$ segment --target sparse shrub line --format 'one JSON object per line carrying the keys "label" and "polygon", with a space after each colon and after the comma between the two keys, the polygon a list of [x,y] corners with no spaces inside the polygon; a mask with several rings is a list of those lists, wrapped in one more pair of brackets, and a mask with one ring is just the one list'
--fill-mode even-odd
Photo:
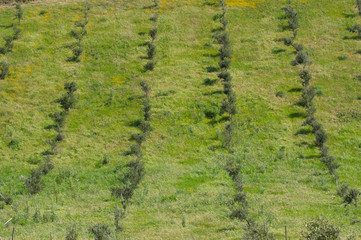
{"label": "sparse shrub line", "polygon": [[153,24],[153,26],[151,30],[149,32],[150,41],[146,43],[147,49],[147,57],[148,61],[144,66],[145,70],[148,71],[153,71],[157,62],[155,59],[157,51],[156,50],[155,40],[156,40],[158,32],[157,24],[158,20],[159,5],[158,1],[155,0],[154,3],[155,4],[151,7],[155,10],[155,14],[150,18],[149,19]]}
{"label": "sparse shrub line", "polygon": [[78,62],[80,61],[80,57],[83,53],[84,49],[82,45],[82,41],[83,37],[87,34],[87,29],[86,27],[88,23],[88,13],[90,9],[90,4],[89,6],[88,0],[85,0],[84,12],[84,16],[83,20],[79,20],[74,23],[74,29],[70,32],[73,37],[78,41],[73,45],[72,50],[73,55],[67,59],[67,61],[72,62]]}
{"label": "sparse shrub line", "polygon": [[249,215],[248,208],[248,204],[242,183],[241,168],[241,163],[231,150],[233,142],[233,138],[235,127],[235,122],[234,117],[237,113],[236,104],[236,94],[233,89],[232,81],[232,77],[229,70],[232,60],[232,53],[231,44],[228,31],[227,32],[228,21],[226,17],[227,11],[226,5],[224,0],[218,0],[222,8],[222,12],[214,16],[212,20],[218,20],[222,25],[216,33],[212,36],[219,45],[220,43],[219,54],[219,60],[218,64],[219,68],[218,78],[223,86],[223,93],[225,96],[221,104],[219,115],[227,115],[228,120],[224,128],[223,136],[224,146],[230,153],[226,156],[226,170],[234,183],[235,189],[235,194],[230,204],[231,211],[230,218],[239,220],[240,221],[245,221],[246,223],[243,239],[273,239],[273,236],[269,232],[268,228],[255,222]]}
{"label": "sparse shrub line", "polygon": [[[143,92],[141,103],[143,114],[142,118],[138,121],[136,127],[141,131],[131,135],[130,140],[135,142],[130,147],[129,151],[125,152],[125,155],[131,155],[135,158],[123,166],[118,167],[115,171],[118,175],[118,182],[117,186],[111,188],[111,195],[120,199],[122,207],[120,209],[117,205],[114,211],[115,231],[122,231],[123,227],[120,222],[126,215],[129,202],[138,186],[142,180],[145,174],[145,169],[143,159],[143,154],[142,147],[152,128],[150,124],[151,118],[151,113],[150,94],[151,88],[148,82],[142,79],[140,86]],[[154,27],[150,30],[149,35],[152,41],[147,44],[147,56],[149,60],[145,67],[146,70],[153,70],[155,65],[156,47],[154,43],[157,33],[157,29],[156,25],[158,17],[157,13],[149,19],[154,23]],[[158,1],[155,0],[153,8],[158,9]]]}
{"label": "sparse shrub line", "polygon": [[[23,17],[23,10],[20,3],[19,2],[15,4],[15,11],[16,9],[15,15],[15,19],[17,19],[17,23],[13,23],[13,24],[12,28],[13,32],[11,36],[4,36],[3,39],[5,42],[4,46],[0,48],[0,54],[5,55],[8,53],[12,52],[14,44],[13,41],[19,39],[21,31],[23,31],[18,27],[21,23],[21,21]],[[0,79],[3,80],[8,76],[10,72],[9,69],[9,64],[6,60],[2,60],[0,63]]]}
{"label": "sparse shrub line", "polygon": [[57,112],[49,115],[54,121],[54,125],[50,128],[53,128],[57,133],[54,139],[48,142],[51,148],[43,153],[44,158],[42,164],[37,168],[31,170],[30,175],[25,181],[25,186],[29,193],[33,195],[39,192],[43,187],[44,183],[42,177],[50,172],[54,167],[53,163],[51,161],[51,155],[57,154],[57,146],[60,141],[64,140],[64,136],[63,129],[65,125],[65,119],[68,114],[69,110],[74,107],[75,103],[75,98],[74,94],[78,87],[75,82],[64,83],[64,88],[67,92],[60,98],[55,100],[54,103],[60,104],[62,111]]}

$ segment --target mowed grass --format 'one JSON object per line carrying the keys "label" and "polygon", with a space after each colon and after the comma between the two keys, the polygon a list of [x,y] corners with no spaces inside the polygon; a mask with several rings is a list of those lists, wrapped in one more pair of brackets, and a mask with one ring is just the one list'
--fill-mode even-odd
{"label": "mowed grass", "polygon": [[[118,183],[114,168],[128,162],[132,157],[122,155],[131,145],[129,136],[139,131],[131,124],[142,116],[140,80],[146,79],[152,86],[152,125],[154,129],[144,146],[146,174],[132,199],[123,223],[124,231],[113,235],[114,239],[240,239],[244,224],[230,219],[229,203],[234,192],[233,185],[224,168],[227,159],[220,140],[223,124],[220,117],[214,120],[207,119],[203,112],[213,106],[219,106],[222,100],[221,85],[203,86],[205,78],[216,78],[216,73],[208,73],[205,68],[217,65],[217,46],[212,39],[212,30],[220,26],[212,20],[213,15],[221,11],[218,7],[177,1],[169,2],[158,16],[157,63],[154,72],[144,72],[146,49],[142,44],[149,40],[147,33],[152,26],[148,19],[155,13],[142,7],[151,5],[152,1],[92,1],[89,15],[88,34],[83,41],[85,50],[80,63],[70,63],[65,60],[71,55],[71,44],[75,41],[69,33],[75,21],[81,19],[83,2],[69,2],[57,3],[43,2],[23,6],[25,10],[21,38],[14,42],[14,50],[5,56],[11,65],[11,76],[0,83],[0,155],[0,192],[12,195],[15,203],[0,210],[0,222],[4,223],[11,218],[20,219],[25,215],[25,208],[29,207],[30,216],[27,222],[13,221],[6,227],[1,223],[0,236],[4,238],[11,236],[12,226],[16,228],[16,239],[48,239],[51,231],[53,239],[64,239],[68,228],[76,223],[80,239],[90,239],[87,228],[97,222],[103,222],[114,228],[114,207],[121,202],[111,197],[110,188]],[[274,40],[291,34],[280,30],[278,17],[285,2],[267,0],[254,8],[235,6],[228,8],[229,30],[233,47],[233,62],[231,69],[238,107],[236,139],[233,149],[243,164],[242,173],[251,216],[261,223],[265,221],[278,240],[283,238],[285,224],[291,239],[299,239],[305,222],[317,216],[323,216],[342,229],[342,237],[355,233],[361,239],[360,224],[352,225],[350,219],[359,218],[361,212],[352,206],[344,207],[337,196],[335,183],[321,163],[311,135],[300,132],[304,110],[296,105],[301,95],[297,68],[290,65],[295,53]],[[312,84],[319,87],[324,94],[316,98],[317,115],[328,133],[330,150],[340,164],[338,184],[348,183],[353,187],[360,187],[361,123],[360,81],[354,78],[360,74],[360,54],[354,53],[361,48],[359,41],[342,39],[350,34],[345,29],[347,24],[360,22],[360,17],[346,18],[346,14],[355,13],[352,0],[332,1],[321,0],[315,2],[295,1],[294,6],[299,13],[300,25],[298,41],[306,47],[311,57]],[[34,196],[29,195],[23,185],[24,179],[41,158],[41,153],[49,148],[47,141],[55,136],[56,132],[45,128],[52,123],[49,115],[59,108],[52,102],[64,93],[63,84],[68,81],[76,81],[80,88],[76,93],[78,101],[66,120],[65,139],[59,146],[59,154],[51,158],[56,168],[44,178],[44,190]],[[12,29],[6,27],[13,21],[10,8],[2,8],[0,19],[0,34],[10,34]],[[37,208],[43,213],[54,211],[58,217],[54,222],[34,223],[32,216]],[[271,51],[277,47],[285,48],[285,52],[275,54]],[[104,166],[100,164],[106,155],[111,162]],[[341,54],[349,56],[344,62],[337,59]],[[284,98],[276,97],[277,91],[285,91]],[[18,146],[12,147],[8,145],[11,140],[18,142]],[[40,10],[47,10],[46,14],[40,15]],[[109,97],[113,103],[108,106]]]}

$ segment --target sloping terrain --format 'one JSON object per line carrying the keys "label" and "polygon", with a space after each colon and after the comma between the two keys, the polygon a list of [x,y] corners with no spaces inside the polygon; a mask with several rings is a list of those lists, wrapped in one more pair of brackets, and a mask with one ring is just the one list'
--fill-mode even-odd
{"label": "sloping terrain", "polygon": [[[218,109],[224,96],[220,82],[210,87],[204,84],[204,79],[218,77],[211,67],[217,67],[218,46],[212,38],[213,32],[220,24],[211,19],[221,8],[212,1],[161,1],[157,24],[158,34],[155,43],[157,50],[155,71],[144,71],[146,52],[145,42],[150,40],[148,33],[153,26],[149,18],[153,16],[152,1],[131,1],[91,0],[86,34],[82,40],[84,50],[79,62],[66,61],[72,54],[72,46],[76,41],[70,34],[75,22],[83,18],[84,1],[42,1],[21,5],[24,11],[19,39],[15,40],[12,52],[0,56],[10,64],[10,73],[0,84],[0,193],[11,196],[13,203],[0,209],[0,237],[7,239],[15,228],[15,239],[50,239],[64,239],[71,227],[75,224],[80,239],[91,239],[88,228],[96,223],[104,223],[110,226],[114,239],[241,239],[245,223],[230,219],[229,205],[235,190],[231,179],[225,169],[227,151],[222,145],[223,118],[219,115],[210,120],[205,113]],[[313,144],[314,136],[301,126],[304,120],[305,110],[296,104],[301,96],[298,73],[300,69],[290,65],[295,56],[295,51],[274,40],[291,34],[281,29],[281,9],[289,1],[241,1],[231,0],[227,10],[228,28],[233,51],[232,65],[230,69],[237,98],[236,130],[232,148],[242,164],[242,178],[249,205],[249,213],[259,223],[265,222],[277,239],[284,239],[284,228],[287,224],[289,239],[300,239],[306,221],[321,215],[340,228],[342,240],[354,233],[361,240],[361,223],[351,224],[353,219],[361,220],[361,210],[353,205],[344,206],[337,192],[335,181],[321,161],[318,150]],[[361,22],[361,16],[357,16],[353,0],[326,1],[295,1],[291,5],[297,10],[300,24],[297,41],[304,45],[312,61],[308,68],[313,74],[312,84],[318,89],[319,96],[315,97],[316,115],[328,134],[328,146],[340,165],[338,186],[344,183],[356,188],[361,186],[361,80],[361,54],[356,53],[361,47],[360,40],[349,38],[354,35],[346,30],[347,26]],[[151,85],[150,102],[152,106],[151,131],[143,146],[145,175],[132,197],[125,217],[121,222],[124,231],[114,233],[114,208],[121,205],[121,200],[111,195],[111,188],[118,184],[118,170],[134,158],[125,154],[132,145],[131,135],[138,132],[135,123],[142,118],[141,91],[140,83],[144,79]],[[50,157],[55,168],[43,177],[44,185],[39,193],[31,195],[24,184],[31,171],[39,166],[49,145],[57,133],[48,126],[54,123],[49,115],[61,109],[54,101],[65,93],[63,84],[72,80],[79,86],[75,94],[77,102],[66,118],[63,132],[65,137],[57,146],[57,154]],[[3,37],[11,34],[15,10],[12,5],[0,8],[0,32]],[[33,216],[40,212],[40,219]],[[109,163],[103,164],[105,157]]]}

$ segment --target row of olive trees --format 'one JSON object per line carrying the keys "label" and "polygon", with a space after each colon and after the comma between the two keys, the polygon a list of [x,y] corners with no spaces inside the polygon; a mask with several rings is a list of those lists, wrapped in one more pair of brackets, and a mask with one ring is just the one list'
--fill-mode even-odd
{"label": "row of olive trees", "polygon": [[[141,103],[143,111],[143,115],[141,119],[137,121],[135,125],[141,131],[138,133],[132,134],[130,140],[134,142],[130,147],[130,150],[125,153],[125,155],[131,155],[136,157],[125,165],[118,168],[118,185],[111,188],[111,195],[121,199],[122,208],[116,207],[114,212],[115,230],[122,232],[123,228],[119,222],[125,217],[129,202],[141,181],[144,176],[145,172],[142,147],[152,128],[150,123],[151,119],[151,112],[150,95],[151,87],[147,81],[144,80],[140,82],[140,86],[143,92]],[[154,23],[154,28],[150,30],[149,35],[151,38],[151,42],[147,43],[147,56],[149,60],[145,67],[146,70],[153,70],[156,62],[155,62],[154,58],[156,54],[156,49],[154,43],[157,33],[156,25],[158,17],[158,13],[149,19]],[[158,10],[159,6],[158,1],[154,1],[154,9]]]}
{"label": "row of olive trees", "polygon": [[43,153],[44,160],[39,167],[31,170],[30,175],[25,181],[25,186],[30,194],[35,194],[42,190],[44,184],[42,178],[42,177],[50,172],[54,167],[53,163],[51,161],[51,156],[57,154],[57,146],[59,142],[63,141],[65,137],[63,131],[65,125],[65,121],[66,117],[69,113],[69,110],[73,108],[76,102],[74,94],[78,87],[75,82],[64,83],[64,88],[67,92],[62,96],[54,101],[54,103],[58,103],[62,109],[62,110],[49,115],[54,120],[54,124],[50,128],[56,130],[57,134],[53,140],[49,140],[50,149],[44,152]]}
{"label": "row of olive trees", "polygon": [[231,178],[235,186],[235,194],[230,204],[231,213],[230,216],[232,219],[236,219],[240,221],[245,221],[246,223],[243,239],[274,239],[273,235],[269,231],[267,227],[262,224],[257,224],[249,214],[248,209],[248,204],[242,181],[241,170],[242,166],[239,158],[231,150],[234,134],[235,122],[234,117],[237,113],[236,104],[236,95],[233,89],[232,78],[229,70],[232,60],[232,53],[231,44],[228,31],[227,30],[228,21],[226,17],[227,11],[226,5],[224,0],[219,0],[220,4],[222,8],[222,12],[214,16],[212,20],[218,20],[221,24],[221,26],[216,33],[212,36],[221,47],[219,49],[219,61],[218,63],[220,71],[218,77],[223,86],[223,92],[226,96],[223,100],[219,114],[222,115],[227,114],[228,120],[225,126],[223,134],[224,146],[231,152],[226,157],[226,170]]}
{"label": "row of olive trees", "polygon": [[74,23],[75,29],[71,30],[71,34],[77,41],[73,46],[72,51],[73,55],[66,60],[73,62],[78,62],[80,61],[80,57],[84,50],[84,49],[82,45],[82,40],[83,38],[87,33],[86,25],[88,24],[88,13],[90,9],[90,4],[89,6],[88,0],[85,1],[84,12],[84,18],[83,20],[79,20]]}
{"label": "row of olive trees", "polygon": [[[285,11],[285,18],[288,22],[288,27],[293,33],[293,38],[283,38],[279,40],[283,41],[288,46],[293,46],[297,53],[296,58],[291,64],[296,65],[303,67],[302,68],[299,74],[301,80],[303,89],[302,92],[302,96],[299,102],[301,106],[305,107],[307,115],[306,119],[302,125],[305,126],[310,126],[315,137],[314,143],[319,149],[322,163],[327,167],[330,174],[334,176],[337,186],[337,181],[339,177],[336,170],[341,166],[335,161],[335,157],[329,153],[329,148],[326,144],[328,136],[322,125],[315,116],[316,109],[314,101],[316,94],[315,88],[310,83],[312,76],[309,70],[307,70],[307,65],[310,64],[309,56],[304,49],[303,45],[295,43],[295,40],[299,26],[298,21],[297,13],[290,5],[281,9]],[[357,209],[357,201],[361,191],[351,188],[344,184],[338,189],[337,193],[342,199],[343,203],[348,204],[354,203]]]}
{"label": "row of olive trees", "polygon": [[222,101],[221,107],[219,115],[227,114],[228,120],[225,126],[223,134],[224,146],[228,149],[230,149],[232,144],[234,132],[235,125],[234,116],[237,112],[236,105],[236,95],[233,89],[232,77],[229,71],[230,66],[232,61],[232,54],[231,43],[229,38],[229,34],[227,30],[228,21],[226,18],[226,5],[224,1],[220,0],[220,3],[222,7],[222,13],[217,15],[213,17],[213,20],[217,20],[222,24],[221,28],[212,36],[220,46],[219,51],[219,60],[218,64],[220,69],[220,71],[218,75],[218,79],[222,82],[223,88],[223,93],[225,94],[225,98]]}
{"label": "row of olive trees", "polygon": [[157,62],[156,62],[155,58],[156,54],[156,49],[155,42],[157,35],[158,31],[157,24],[158,18],[158,14],[159,4],[157,0],[154,0],[154,4],[152,7],[155,11],[155,15],[150,18],[149,20],[153,23],[153,27],[149,32],[149,37],[151,38],[150,42],[148,42],[146,43],[147,49],[147,57],[148,61],[145,65],[144,67],[146,71],[153,71]]}
{"label": "row of olive trees", "polygon": [[[0,47],[0,54],[5,55],[10,52],[12,52],[14,44],[13,41],[18,39],[20,35],[21,31],[21,29],[17,27],[21,24],[21,21],[23,17],[23,11],[22,7],[20,3],[16,3],[15,6],[15,18],[17,19],[17,23],[13,23],[12,26],[13,32],[11,36],[4,36],[3,39],[5,42],[4,46]],[[9,64],[6,60],[2,60],[0,63],[0,79],[4,80],[9,74],[10,73],[9,68]]]}

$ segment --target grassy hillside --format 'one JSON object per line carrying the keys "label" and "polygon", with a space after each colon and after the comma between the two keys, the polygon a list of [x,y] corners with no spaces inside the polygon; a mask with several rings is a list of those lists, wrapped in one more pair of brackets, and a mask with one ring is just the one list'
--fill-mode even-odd
{"label": "grassy hillside", "polygon": [[[234,193],[234,186],[225,169],[227,151],[222,146],[221,135],[224,123],[221,116],[209,120],[203,113],[214,106],[219,106],[223,98],[221,84],[204,86],[204,79],[218,77],[216,72],[207,72],[207,66],[217,66],[217,46],[212,38],[212,30],[220,26],[211,19],[221,8],[210,1],[195,1],[162,0],[157,24],[158,28],[156,66],[154,71],[144,72],[146,49],[144,42],[149,41],[148,32],[153,26],[149,19],[155,11],[144,7],[151,5],[152,1],[131,1],[91,0],[89,13],[88,34],[83,38],[84,51],[79,62],[67,62],[74,39],[70,34],[75,22],[83,17],[84,1],[41,1],[22,5],[24,12],[19,40],[14,40],[14,51],[0,56],[10,63],[10,75],[0,82],[0,193],[11,195],[13,203],[0,210],[0,237],[7,239],[15,226],[16,239],[48,239],[51,232],[53,239],[64,239],[70,227],[76,224],[80,239],[90,239],[88,228],[98,222],[105,223],[111,227],[114,239],[240,239],[245,224],[229,218],[229,203]],[[265,222],[277,239],[284,239],[284,225],[287,225],[289,239],[300,239],[305,223],[315,217],[322,216],[342,229],[342,240],[354,233],[357,239],[361,239],[360,223],[351,224],[351,219],[361,219],[361,210],[351,205],[344,207],[336,193],[335,182],[321,162],[317,148],[313,144],[314,135],[303,132],[304,109],[296,105],[301,95],[298,77],[299,68],[290,66],[296,53],[274,40],[291,34],[281,30],[279,17],[288,1],[270,0],[266,1],[230,0],[227,17],[234,58],[230,69],[237,98],[236,137],[233,145],[234,155],[242,161],[242,175],[251,216],[261,223]],[[340,165],[338,186],[344,183],[360,188],[361,176],[361,80],[356,78],[361,72],[360,40],[343,38],[352,35],[345,29],[349,25],[361,22],[361,16],[348,17],[356,12],[353,0],[327,1],[295,1],[291,4],[299,13],[300,25],[298,39],[310,54],[312,62],[309,68],[313,75],[312,83],[322,94],[315,99],[317,117],[327,131],[330,150]],[[114,233],[114,208],[122,203],[112,195],[110,189],[117,184],[116,167],[121,168],[134,157],[123,155],[131,146],[130,136],[138,131],[133,123],[142,117],[141,90],[139,83],[145,79],[151,84],[152,124],[153,129],[143,148],[146,174],[133,196],[122,224],[125,231]],[[58,146],[58,155],[50,156],[55,168],[44,177],[44,187],[37,195],[30,195],[24,185],[24,181],[41,162],[43,152],[49,149],[49,142],[57,133],[47,127],[54,123],[48,115],[61,109],[54,101],[64,94],[63,84],[71,81],[77,82],[79,88],[76,93],[77,103],[67,116],[64,131],[65,138]],[[0,7],[0,36],[11,35],[15,11],[13,6]],[[37,209],[43,215],[57,215],[54,221],[41,220],[37,223],[33,218]],[[276,48],[284,48],[285,52],[273,53]],[[275,96],[278,91],[284,91],[284,97]],[[109,164],[102,165],[103,158],[109,158]],[[344,60],[338,60],[343,55],[348,57]]]}

